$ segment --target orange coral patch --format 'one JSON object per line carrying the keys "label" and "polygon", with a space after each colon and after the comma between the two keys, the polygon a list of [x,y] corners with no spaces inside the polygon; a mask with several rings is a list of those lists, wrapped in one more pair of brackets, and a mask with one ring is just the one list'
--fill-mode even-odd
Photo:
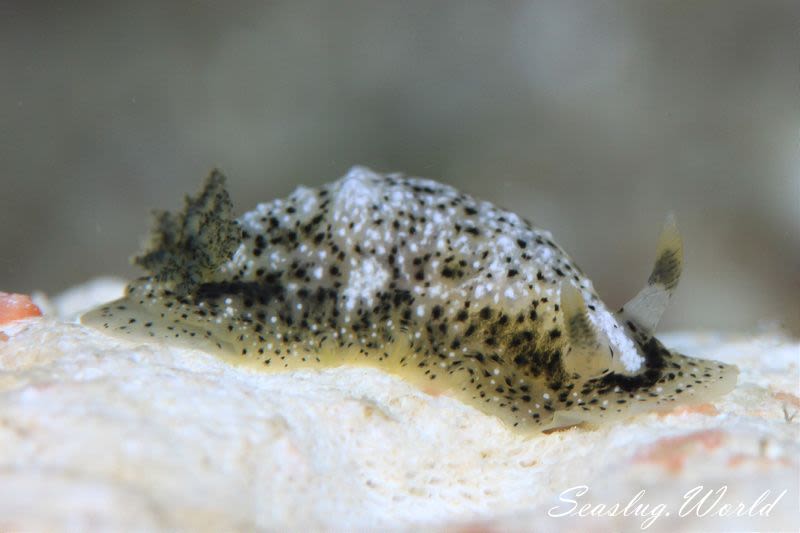
{"label": "orange coral patch", "polygon": [[726,433],[720,430],[704,430],[687,435],[660,439],[638,453],[634,458],[634,462],[643,463],[654,463],[663,467],[670,473],[677,474],[682,470],[686,460],[690,455],[700,450],[712,450],[717,448],[723,443]]}
{"label": "orange coral patch", "polygon": [[764,468],[774,466],[794,466],[787,458],[782,457],[775,459],[743,454],[734,454],[728,461],[728,466],[734,467],[738,467],[749,464]]}
{"label": "orange coral patch", "polygon": [[663,417],[667,416],[689,414],[700,414],[708,416],[714,416],[719,414],[719,412],[713,404],[709,403],[702,403],[704,404],[686,405],[681,405],[670,411],[659,413],[659,416]]}
{"label": "orange coral patch", "polygon": [[777,392],[772,395],[778,400],[789,403],[791,405],[797,408],[800,408],[800,398],[793,394],[785,392]]}
{"label": "orange coral patch", "polygon": [[453,529],[458,533],[493,533],[496,531],[489,522],[479,522],[475,521],[477,522],[464,524]]}
{"label": "orange coral patch", "polygon": [[39,308],[34,304],[29,296],[25,295],[0,292],[0,324],[8,323],[13,321],[31,317],[41,316],[42,314]]}

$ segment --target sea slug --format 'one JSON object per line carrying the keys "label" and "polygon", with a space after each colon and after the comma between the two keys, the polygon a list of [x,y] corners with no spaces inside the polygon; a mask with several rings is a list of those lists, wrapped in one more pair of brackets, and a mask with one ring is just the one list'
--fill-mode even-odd
{"label": "sea slug", "polygon": [[182,213],[158,213],[149,248],[133,260],[150,274],[129,284],[125,297],[84,314],[81,322],[118,335],[171,340],[213,352],[230,361],[270,371],[350,365],[374,366],[426,389],[444,392],[527,433],[582,423],[600,423],[643,411],[668,409],[677,404],[705,402],[734,388],[738,372],[735,366],[688,357],[667,349],[652,335],[681,274],[682,244],[673,219],[669,217],[659,241],[655,265],[644,289],[621,309],[611,313],[598,297],[590,281],[548,233],[515,214],[431,180],[376,173],[356,166],[343,178],[314,190],[302,186],[287,198],[264,203],[235,220],[222,173],[212,172],[196,197],[187,197]]}

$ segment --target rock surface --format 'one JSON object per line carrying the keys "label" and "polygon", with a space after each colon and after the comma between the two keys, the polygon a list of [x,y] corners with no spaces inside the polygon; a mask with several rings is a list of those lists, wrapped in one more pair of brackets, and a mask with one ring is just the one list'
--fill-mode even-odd
{"label": "rock surface", "polygon": [[745,529],[795,530],[800,522],[800,376],[800,343],[773,333],[752,336],[693,333],[663,335],[664,344],[685,353],[740,365],[738,388],[717,402],[661,414],[648,414],[594,430],[578,428],[527,438],[509,431],[498,421],[447,397],[432,397],[402,381],[372,369],[347,368],[267,374],[231,367],[208,354],[164,345],[124,342],[72,322],[82,308],[119,296],[122,283],[105,280],[77,288],[50,303],[40,303],[46,315],[1,326],[0,357],[0,530],[220,530],[397,528],[530,529],[718,530]]}

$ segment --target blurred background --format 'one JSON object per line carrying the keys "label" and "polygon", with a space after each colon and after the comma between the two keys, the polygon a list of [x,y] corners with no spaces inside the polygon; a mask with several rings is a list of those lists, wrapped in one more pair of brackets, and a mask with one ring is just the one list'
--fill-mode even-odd
{"label": "blurred background", "polygon": [[98,275],[138,276],[128,262],[148,232],[150,208],[175,209],[215,164],[225,171],[238,214],[302,185],[317,185],[338,178],[353,164],[438,179],[515,211],[550,231],[585,270],[608,305],[619,306],[643,287],[653,261],[657,237],[667,212],[674,209],[686,243],[686,265],[681,285],[661,329],[717,329],[747,332],[777,325],[797,335],[800,331],[800,7],[797,1],[570,2],[295,1],[253,2],[0,2],[0,291],[55,293]]}

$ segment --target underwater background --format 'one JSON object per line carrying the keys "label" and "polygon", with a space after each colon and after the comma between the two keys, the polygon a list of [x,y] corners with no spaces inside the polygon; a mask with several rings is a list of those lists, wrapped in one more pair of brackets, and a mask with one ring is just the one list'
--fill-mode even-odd
{"label": "underwater background", "polygon": [[601,297],[612,307],[623,304],[644,284],[652,264],[658,234],[668,211],[674,210],[685,241],[685,270],[677,295],[660,328],[748,330],[778,326],[800,334],[800,81],[800,4],[790,1],[715,1],[703,2],[441,2],[297,1],[217,3],[207,2],[1,2],[0,15],[0,291],[54,293],[98,275],[139,276],[128,263],[149,230],[149,209],[176,209],[214,165],[225,171],[238,215],[260,202],[289,194],[298,184],[317,185],[340,177],[354,164],[437,179],[507,208],[548,229],[594,282]]}

